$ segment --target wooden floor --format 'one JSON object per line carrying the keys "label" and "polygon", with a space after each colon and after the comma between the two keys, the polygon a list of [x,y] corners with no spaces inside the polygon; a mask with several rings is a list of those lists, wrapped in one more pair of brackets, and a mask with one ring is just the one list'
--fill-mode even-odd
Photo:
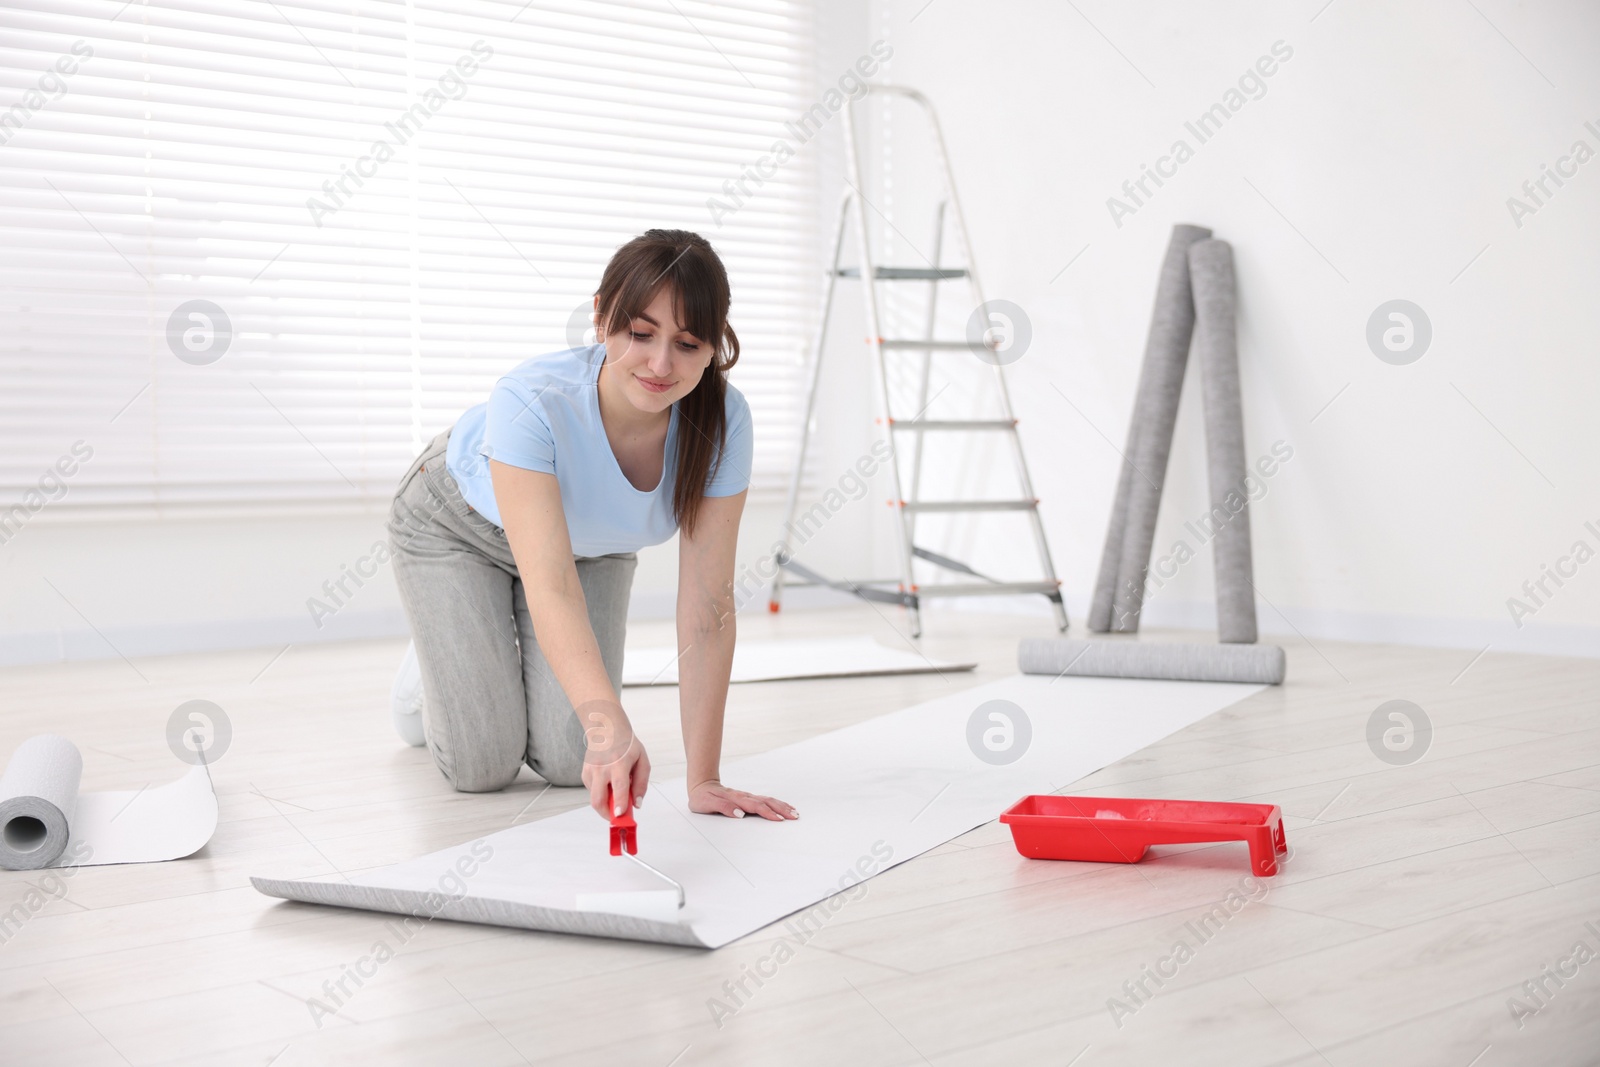
{"label": "wooden floor", "polygon": [[[1253,800],[1281,804],[1293,853],[1272,885],[1195,930],[1247,875],[1242,845],[1159,849],[1135,866],[1025,861],[993,823],[881,875],[758,986],[747,976],[778,939],[776,927],[713,953],[432,921],[402,943],[384,916],[275,901],[249,887],[250,873],[309,875],[383,865],[577,806],[574,790],[549,789],[529,771],[502,795],[453,794],[422,751],[402,747],[388,725],[387,690],[403,644],[383,642],[5,669],[0,675],[0,755],[37,731],[63,732],[85,751],[85,789],[132,788],[177,776],[163,733],[173,707],[193,697],[216,701],[231,719],[232,745],[214,765],[222,822],[206,850],[182,862],[84,869],[0,945],[0,1064],[13,1065],[507,1064],[703,1065],[1296,1064],[1482,1066],[1600,1064],[1600,662],[1321,642],[1289,644],[1289,680],[1075,784],[1074,791],[1116,795]],[[754,753],[1013,672],[1016,637],[1045,632],[1044,620],[943,613],[930,617],[927,654],[979,658],[975,674],[738,685],[730,701],[728,756]],[[1421,706],[1435,726],[1430,749],[1417,763],[1390,766],[1368,748],[1367,719],[1380,703],[1400,697]],[[863,633],[904,644],[885,616],[865,607],[742,620],[743,637]],[[627,692],[660,777],[683,773],[673,689]],[[309,1004],[381,939],[395,951],[333,1015],[315,1020]],[[0,872],[0,911],[26,898],[39,873]],[[669,643],[666,623],[636,625],[636,644]]]}

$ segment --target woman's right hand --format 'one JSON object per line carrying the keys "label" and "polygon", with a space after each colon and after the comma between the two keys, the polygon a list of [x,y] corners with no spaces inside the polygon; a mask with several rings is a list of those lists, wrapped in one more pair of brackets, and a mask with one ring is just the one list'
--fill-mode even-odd
{"label": "woman's right hand", "polygon": [[[620,705],[604,701],[591,701],[579,709],[578,716],[584,730],[586,749],[581,777],[590,794],[591,807],[608,820],[615,814],[622,814],[631,806],[641,805],[648,787],[650,762],[643,746],[634,733],[630,722]],[[613,803],[608,811],[608,797]]]}

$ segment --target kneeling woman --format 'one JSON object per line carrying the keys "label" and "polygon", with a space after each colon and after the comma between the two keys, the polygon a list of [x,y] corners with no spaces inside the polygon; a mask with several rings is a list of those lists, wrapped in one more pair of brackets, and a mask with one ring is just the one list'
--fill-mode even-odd
{"label": "kneeling woman", "polygon": [[596,811],[643,802],[651,765],[619,701],[627,608],[637,549],[681,535],[677,608],[681,717],[687,760],[688,806],[694,812],[797,818],[788,803],[726,787],[719,779],[723,718],[735,638],[732,589],[736,538],[749,480],[753,433],[747,401],[725,378],[740,350],[727,318],[731,292],[723,265],[705,239],[685,231],[652,230],[620,247],[605,270],[595,299],[599,344],[526,360],[498,381],[488,398],[427,446],[401,480],[388,522],[396,573],[420,671],[426,742],[440,771],[462,792],[493,791],[509,785],[524,762],[553,785],[586,785]]}

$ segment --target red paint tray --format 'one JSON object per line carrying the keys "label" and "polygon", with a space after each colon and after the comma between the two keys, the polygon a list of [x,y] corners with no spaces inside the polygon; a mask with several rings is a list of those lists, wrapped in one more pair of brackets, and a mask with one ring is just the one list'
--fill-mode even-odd
{"label": "red paint tray", "polygon": [[1195,801],[1044,795],[1028,795],[1000,816],[1000,822],[1010,825],[1018,852],[1029,858],[1138,863],[1150,845],[1242,840],[1249,844],[1252,871],[1265,877],[1277,873],[1276,854],[1287,850],[1280,810],[1277,805]]}

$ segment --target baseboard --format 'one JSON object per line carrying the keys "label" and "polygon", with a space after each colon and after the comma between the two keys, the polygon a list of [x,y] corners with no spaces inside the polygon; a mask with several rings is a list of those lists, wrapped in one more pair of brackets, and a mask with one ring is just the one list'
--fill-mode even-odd
{"label": "baseboard", "polygon": [[[399,607],[362,612],[346,611],[325,619],[319,629],[304,616],[104,627],[100,630],[38,631],[7,635],[0,642],[0,666],[127,657],[131,658],[260,647],[406,637],[410,628]],[[1432,618],[1323,609],[1287,608],[1281,612],[1263,602],[1258,604],[1259,629],[1263,636],[1300,635],[1312,639],[1600,658],[1600,627],[1527,621],[1520,629],[1508,621]],[[985,613],[1026,614],[1049,620],[1049,604],[1041,597],[998,596],[939,602],[923,610],[925,630],[937,631],[937,613],[948,610]],[[1146,605],[1143,622],[1146,626],[1206,630],[1214,628],[1214,606],[1210,603],[1161,600]],[[853,596],[824,588],[803,587],[784,590],[784,610],[834,609],[859,602]],[[635,593],[630,603],[629,619],[672,619],[676,595],[664,592]],[[741,613],[767,611],[765,591],[740,605]],[[1082,631],[1087,605],[1068,603],[1074,631]]]}
{"label": "baseboard", "polygon": [[[25,632],[0,636],[0,667],[41,663],[143,657],[247,648],[329,643],[341,641],[407,637],[411,631],[401,608],[364,611],[345,610],[324,619],[320,629],[306,616],[113,626],[90,629]],[[825,589],[800,588],[785,591],[784,608],[792,610],[845,606],[856,602],[855,597]],[[629,618],[640,620],[672,619],[677,597],[669,592],[634,593],[630,601]],[[767,611],[765,590],[740,605],[740,612]]]}
{"label": "baseboard", "polygon": [[[1258,600],[1257,611],[1259,632],[1265,636],[1303,636],[1307,639],[1495,651],[1590,658],[1600,658],[1600,627],[1527,621],[1519,628],[1510,621],[1452,619],[1327,609],[1286,607],[1280,610]],[[1146,604],[1141,622],[1148,627],[1207,630],[1215,629],[1215,605],[1211,602],[1179,602],[1163,599]],[[957,604],[960,610],[1048,616],[1048,605],[1038,597],[974,598]],[[1076,631],[1083,628],[1088,603],[1074,604],[1069,600],[1068,611]]]}
{"label": "baseboard", "polygon": [[362,611],[346,610],[324,620],[320,629],[303,614],[287,617],[113,626],[90,630],[37,631],[6,635],[0,643],[0,666],[126,657],[130,659],[164,655],[273,646],[315,644],[343,641],[405,636],[410,630],[401,608]]}
{"label": "baseboard", "polygon": [[[844,607],[860,602],[852,595],[821,587],[786,587],[783,594],[783,609],[788,610],[807,610]],[[674,618],[676,606],[676,594],[661,592],[634,593],[630,601],[628,614],[629,620],[660,620]],[[767,613],[769,602],[768,587],[761,587],[737,606],[738,614]]]}

